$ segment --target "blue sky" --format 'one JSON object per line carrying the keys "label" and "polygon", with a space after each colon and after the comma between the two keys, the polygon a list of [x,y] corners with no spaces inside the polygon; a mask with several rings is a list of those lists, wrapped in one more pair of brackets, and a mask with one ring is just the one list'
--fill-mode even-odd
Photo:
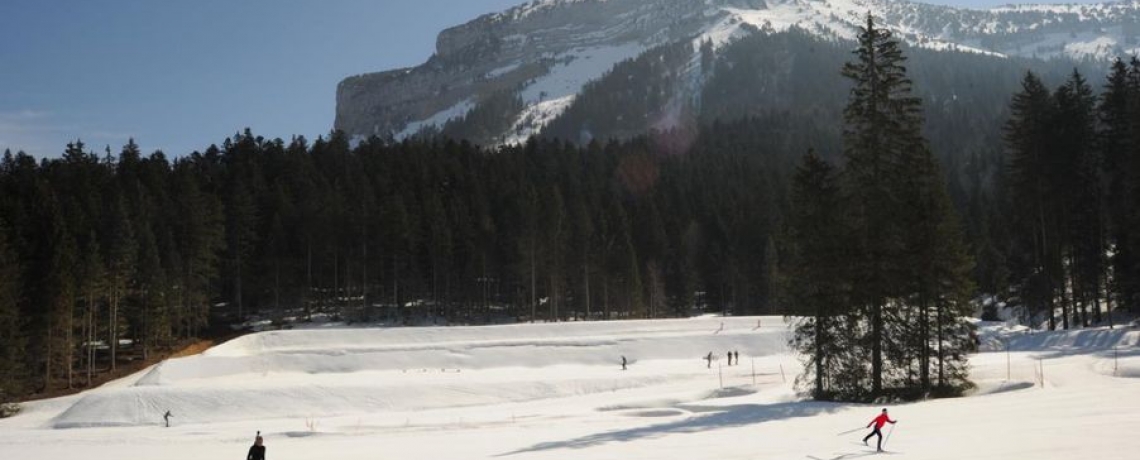
{"label": "blue sky", "polygon": [[[0,2],[0,149],[23,150],[38,157],[59,156],[68,141],[80,138],[96,152],[108,145],[116,152],[133,136],[146,153],[159,149],[176,156],[203,149],[247,127],[268,138],[301,134],[311,139],[330,131],[334,117],[336,84],[345,76],[421,64],[433,53],[436,33],[487,12],[500,11],[522,0],[4,0]],[[929,0],[933,3],[987,6],[1009,2],[1001,0]]]}
{"label": "blue sky", "polygon": [[0,149],[23,150],[38,157],[60,155],[68,141],[78,138],[100,153],[107,144],[116,153],[132,135],[147,153],[160,148],[169,155],[182,155],[218,142],[248,126],[261,136],[285,138],[297,133],[312,139],[331,130],[334,117],[336,84],[348,75],[421,64],[432,54],[437,32],[487,12],[503,10],[522,0],[92,0],[0,0]]}

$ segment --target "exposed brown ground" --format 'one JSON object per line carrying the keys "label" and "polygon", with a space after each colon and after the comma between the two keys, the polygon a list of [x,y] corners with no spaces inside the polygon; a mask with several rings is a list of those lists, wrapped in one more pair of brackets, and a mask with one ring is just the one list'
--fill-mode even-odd
{"label": "exposed brown ground", "polygon": [[121,357],[114,371],[107,370],[105,362],[102,369],[93,373],[91,386],[86,386],[86,374],[77,368],[73,378],[73,385],[70,389],[66,387],[66,381],[55,380],[51,389],[27,395],[23,400],[28,401],[52,398],[74,394],[88,389],[97,387],[107,382],[125,377],[167,359],[185,357],[199,354],[218,344],[233,338],[240,334],[217,339],[197,339],[184,341],[165,351],[152,351],[148,359],[143,360],[140,355],[137,359],[125,360]]}

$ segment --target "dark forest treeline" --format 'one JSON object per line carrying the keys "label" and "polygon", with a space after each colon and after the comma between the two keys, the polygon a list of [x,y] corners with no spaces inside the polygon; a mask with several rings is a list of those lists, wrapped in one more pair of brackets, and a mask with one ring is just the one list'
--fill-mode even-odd
{"label": "dark forest treeline", "polygon": [[1017,288],[1028,311],[1046,316],[1049,328],[1078,326],[1113,322],[1112,311],[1120,305],[1136,313],[1140,304],[1140,106],[1140,60],[1133,58],[1129,64],[1116,60],[1099,96],[1081,74],[1075,71],[1068,80],[1051,92],[1034,73],[1026,73],[1021,90],[1012,98],[1011,116],[1004,129],[1010,153],[1008,175],[1008,228],[1002,234],[1011,248],[1007,264],[1009,282]]}
{"label": "dark forest treeline", "polygon": [[[504,321],[670,317],[705,309],[735,313],[777,313],[782,216],[785,208],[782,156],[764,154],[784,147],[794,121],[776,116],[711,126],[697,139],[683,133],[650,135],[621,143],[593,143],[581,148],[555,141],[533,140],[525,145],[489,151],[464,142],[421,140],[393,143],[372,139],[352,148],[340,132],[314,142],[267,140],[246,131],[202,152],[171,160],[159,152],[144,156],[133,142],[116,152],[94,153],[77,141],[59,158],[38,161],[28,155],[6,153],[0,165],[0,260],[5,271],[0,284],[0,361],[7,393],[85,385],[88,374],[110,366],[120,338],[133,340],[131,353],[145,353],[201,331],[211,318],[231,322],[255,314],[268,319],[324,313],[349,321],[482,323]],[[664,144],[692,145],[689,155],[661,154]]]}
{"label": "dark forest treeline", "polygon": [[[803,154],[814,147],[822,158],[803,170],[818,181],[800,185],[803,190],[830,190],[832,168],[844,168],[839,112],[762,104],[735,121],[711,121],[703,126],[580,146],[538,137],[523,145],[492,149],[430,136],[397,143],[373,138],[353,147],[341,132],[314,141],[265,139],[247,130],[201,152],[173,159],[133,144],[97,152],[76,141],[57,159],[5,152],[0,168],[0,399],[45,389],[84,386],[89,375],[115,365],[120,340],[132,340],[126,353],[144,354],[198,334],[211,323],[331,315],[347,321],[482,323],[509,321],[670,317],[708,310],[732,314],[814,314],[817,307],[803,303],[803,254],[802,199],[793,194],[794,174]],[[1096,299],[1135,310],[1140,302],[1139,228],[1140,65],[1114,70],[1103,96],[1095,96],[1077,77],[1054,92],[1028,84],[1015,98],[1004,144],[986,131],[979,140],[946,133],[971,132],[970,109],[923,95],[930,152],[908,158],[923,174],[892,176],[891,189],[874,190],[884,183],[868,179],[864,203],[875,203],[874,192],[898,199],[908,183],[937,188],[941,169],[928,158],[959,159],[946,167],[949,195],[960,213],[966,246],[977,262],[971,276],[981,291],[1046,318],[1055,306],[1078,324],[1096,321]],[[878,351],[887,362],[904,363],[877,390],[902,380],[931,386],[930,363],[890,348]],[[874,207],[875,214],[899,220],[882,226],[896,235],[923,236],[905,223],[923,221],[901,209],[928,210],[947,205],[939,193],[929,192],[930,206]],[[858,300],[871,310],[911,311],[891,308],[899,272],[865,273],[878,290]],[[819,241],[842,241],[852,233],[841,226],[816,226]],[[929,278],[908,284],[934,304],[944,300]],[[829,267],[865,267],[867,255],[852,251]],[[948,213],[924,234],[956,237]],[[663,104],[661,85],[626,95]],[[500,109],[510,112],[519,101],[503,95]],[[914,316],[888,316],[889,325],[907,324]],[[854,368],[853,386],[870,375]],[[582,131],[568,122],[565,133],[575,137]],[[946,317],[938,310],[918,325]],[[494,124],[485,124],[473,133],[494,132]],[[932,260],[947,254],[907,254]],[[960,270],[962,263],[929,269]],[[867,236],[878,229],[852,226]],[[824,252],[858,246],[822,247]],[[716,101],[709,91],[705,110]]]}

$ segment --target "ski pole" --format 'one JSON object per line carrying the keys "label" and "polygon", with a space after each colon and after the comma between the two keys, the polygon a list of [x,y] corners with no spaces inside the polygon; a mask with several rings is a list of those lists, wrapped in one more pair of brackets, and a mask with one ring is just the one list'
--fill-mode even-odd
{"label": "ski pole", "polygon": [[890,438],[893,433],[895,426],[896,424],[897,426],[897,420],[896,423],[892,424],[892,426],[886,438],[883,442],[884,446],[888,443]]}
{"label": "ski pole", "polygon": [[837,434],[837,436],[840,436],[848,434],[859,431],[865,429],[865,427],[860,427],[858,428],[842,432]]}

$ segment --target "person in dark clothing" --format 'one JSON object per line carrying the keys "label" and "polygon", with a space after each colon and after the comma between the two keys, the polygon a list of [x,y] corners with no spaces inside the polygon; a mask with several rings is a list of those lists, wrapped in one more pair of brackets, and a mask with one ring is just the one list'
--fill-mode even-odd
{"label": "person in dark clothing", "polygon": [[711,351],[710,351],[706,357],[703,359],[706,359],[707,363],[707,368],[711,369],[711,363],[713,359],[713,355]]}
{"label": "person in dark clothing", "polygon": [[256,436],[254,445],[250,447],[249,452],[247,456],[247,460],[265,460],[265,453],[266,449],[263,443],[263,439],[260,435],[259,431],[257,436]]}
{"label": "person in dark clothing", "polygon": [[167,427],[171,427],[170,426],[169,420],[172,415],[172,414],[168,409],[163,416],[165,423],[166,428]]}
{"label": "person in dark clothing", "polygon": [[627,370],[627,360],[625,356],[622,356],[622,370]]}
{"label": "person in dark clothing", "polygon": [[882,439],[881,428],[887,423],[895,424],[898,420],[889,420],[888,412],[885,407],[879,416],[878,416],[869,423],[867,427],[869,428],[874,425],[873,431],[863,439],[863,443],[866,445],[869,438],[873,436],[878,436],[877,443],[877,451],[882,451]]}
{"label": "person in dark clothing", "polygon": [[739,353],[738,351],[734,351],[734,359],[736,363],[736,365],[739,365]]}

